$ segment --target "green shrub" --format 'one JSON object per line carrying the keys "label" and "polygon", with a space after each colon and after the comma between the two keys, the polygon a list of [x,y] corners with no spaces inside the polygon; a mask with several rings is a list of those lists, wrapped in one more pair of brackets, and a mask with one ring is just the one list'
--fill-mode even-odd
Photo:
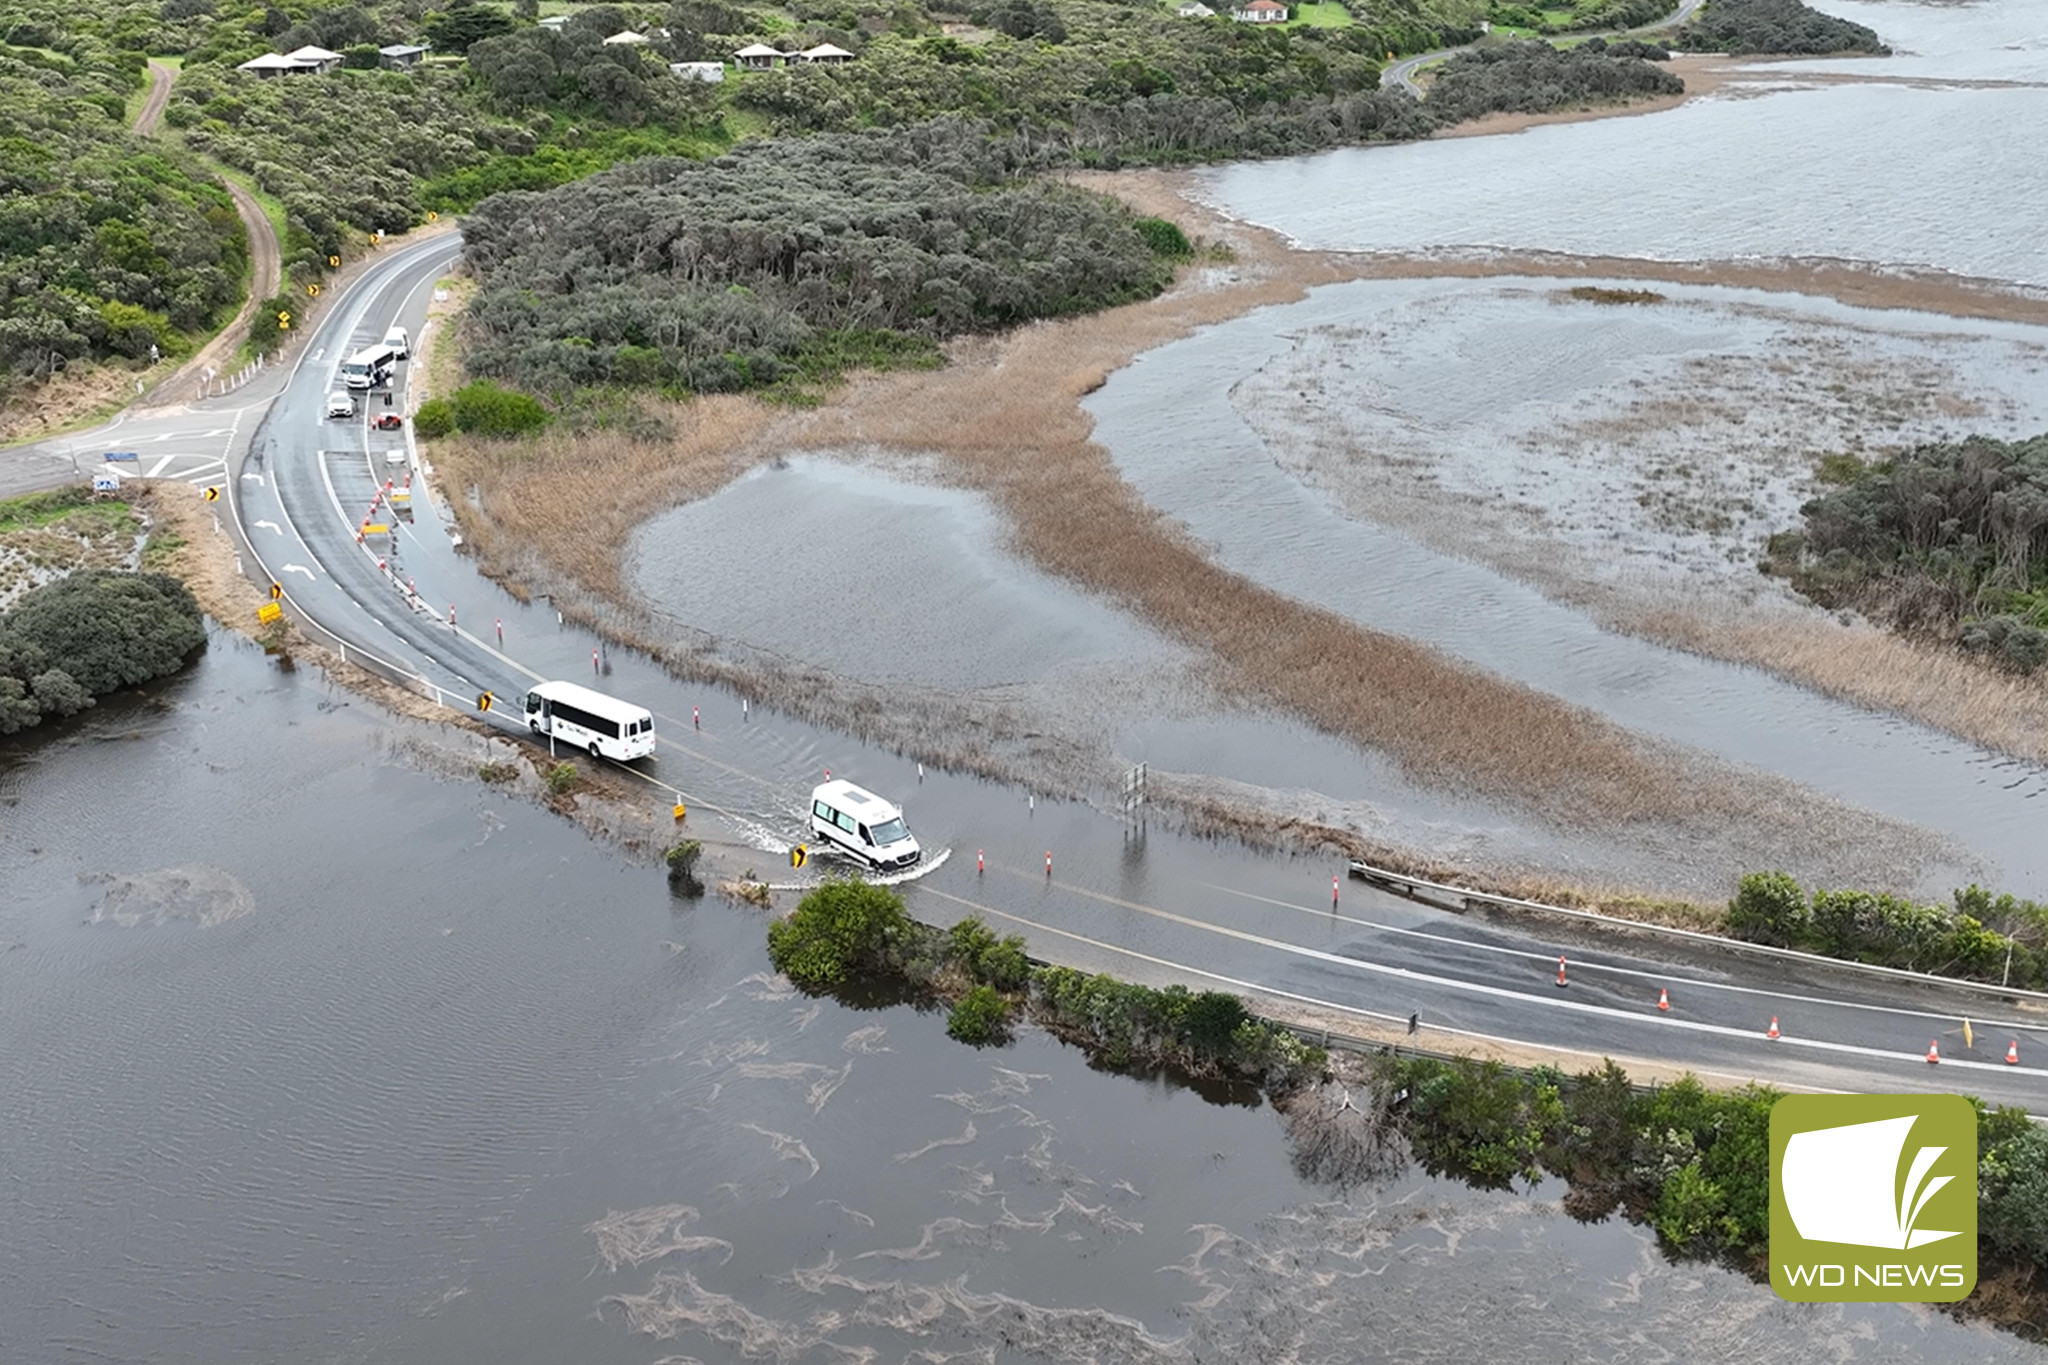
{"label": "green shrub", "polygon": [[1740,881],[1737,895],[1730,901],[1727,922],[1730,933],[1747,940],[1785,947],[1803,941],[1808,929],[1807,899],[1804,891],[1793,878],[1782,872],[1747,873]]}
{"label": "green shrub", "polygon": [[1001,991],[1019,991],[1029,982],[1030,968],[1023,940],[1019,937],[998,938],[979,918],[969,917],[957,922],[948,933],[947,948],[950,955],[973,980]]}
{"label": "green shrub", "polygon": [[498,785],[509,784],[517,779],[519,770],[516,764],[502,761],[488,761],[478,766],[478,777],[487,784]]}
{"label": "green shrub", "polygon": [[83,570],[26,593],[0,623],[0,630],[22,648],[39,652],[48,668],[60,669],[95,697],[177,671],[205,641],[203,617],[189,591],[178,580],[162,574]]}
{"label": "green shrub", "polygon": [[671,846],[663,855],[671,888],[686,896],[701,896],[705,889],[695,870],[702,853],[701,841],[687,840]]}
{"label": "green shrub", "polygon": [[550,796],[561,797],[570,792],[578,781],[579,773],[573,762],[563,761],[552,765],[545,775],[545,784]]}
{"label": "green shrub", "polygon": [[995,988],[985,985],[977,985],[968,991],[953,1007],[948,1016],[947,1033],[957,1040],[978,1046],[1002,1041],[1008,1034],[1009,1004]]}
{"label": "green shrub", "polygon": [[279,348],[289,337],[291,328],[302,326],[303,312],[299,301],[289,294],[280,293],[263,302],[258,308],[250,323],[248,342],[252,349],[261,354],[268,354]]}
{"label": "green shrub", "polygon": [[530,395],[500,386],[487,380],[476,380],[457,390],[452,399],[454,422],[463,432],[490,437],[511,437],[538,430],[547,425],[550,417],[545,407]]}
{"label": "green shrub", "polygon": [[791,915],[768,926],[768,952],[774,966],[802,989],[822,990],[848,982],[856,976],[892,977],[900,971],[902,953],[916,930],[905,911],[901,897],[889,889],[854,879],[833,879],[806,894]]}
{"label": "green shrub", "polygon": [[1166,219],[1148,216],[1136,218],[1134,226],[1154,254],[1167,259],[1182,260],[1193,256],[1192,244],[1178,225]]}
{"label": "green shrub", "polygon": [[421,404],[414,418],[414,431],[419,438],[431,440],[445,438],[456,430],[456,415],[454,407],[447,399],[433,398]]}

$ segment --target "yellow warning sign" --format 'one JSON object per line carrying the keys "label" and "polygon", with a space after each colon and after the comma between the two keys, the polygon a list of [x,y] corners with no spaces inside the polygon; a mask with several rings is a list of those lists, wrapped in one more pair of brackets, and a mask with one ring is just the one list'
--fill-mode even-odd
{"label": "yellow warning sign", "polygon": [[341,256],[332,254],[327,258],[330,268],[339,267],[341,263]]}
{"label": "yellow warning sign", "polygon": [[220,495],[220,491],[218,487],[212,486],[204,488],[203,495],[204,500],[210,502],[217,501]]}
{"label": "yellow warning sign", "polygon": [[290,330],[291,312],[282,310],[277,313],[278,325],[281,330]]}
{"label": "yellow warning sign", "polygon": [[793,847],[790,852],[790,864],[792,868],[803,868],[808,861],[808,854],[806,846],[800,844]]}
{"label": "yellow warning sign", "polygon": [[481,712],[490,712],[494,699],[494,694],[487,690],[477,696],[477,709]]}
{"label": "yellow warning sign", "polygon": [[321,286],[317,283],[308,283],[305,287],[308,295],[312,297],[317,297],[321,292]]}
{"label": "yellow warning sign", "polygon": [[367,523],[361,528],[364,535],[372,535],[388,534],[390,530],[389,523]]}
{"label": "yellow warning sign", "polygon": [[427,222],[432,223],[438,221],[438,213],[434,211],[429,211],[426,216]]}
{"label": "yellow warning sign", "polygon": [[685,804],[678,802],[673,807],[673,819],[679,822],[685,820],[687,812]]}
{"label": "yellow warning sign", "polygon": [[270,585],[270,596],[274,602],[282,598],[283,592],[282,582],[274,581]]}
{"label": "yellow warning sign", "polygon": [[256,613],[259,623],[268,624],[280,620],[283,615],[282,607],[275,601],[261,604]]}

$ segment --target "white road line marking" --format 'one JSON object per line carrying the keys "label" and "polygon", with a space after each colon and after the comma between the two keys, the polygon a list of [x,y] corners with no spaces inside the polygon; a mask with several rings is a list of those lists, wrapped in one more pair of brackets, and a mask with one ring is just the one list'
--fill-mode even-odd
{"label": "white road line marking", "polygon": [[145,477],[152,478],[159,477],[167,466],[174,460],[180,457],[176,454],[168,454],[161,457],[151,468]]}
{"label": "white road line marking", "polygon": [[[1642,1013],[1506,987],[1494,986],[1366,960],[1214,924],[1062,882],[1052,882],[1057,890],[1110,903],[1170,923],[1267,948],[1285,954],[1368,974],[1396,977],[1457,991],[1644,1026],[1670,1028],[1731,1038],[1746,1038],[1768,1046],[1790,1046],[1893,1061],[1919,1057],[1908,1051],[1868,1047],[1789,1035],[1767,1043],[1759,1030]],[[2005,1074],[2041,1074],[2037,1068],[2010,1069],[1998,1063],[1956,1059],[1943,1064]]]}
{"label": "white road line marking", "polygon": [[288,563],[282,566],[282,573],[302,573],[310,579],[317,579],[317,574],[311,569],[295,563]]}
{"label": "white road line marking", "polygon": [[261,474],[250,472],[244,472],[240,477],[245,481],[254,481],[260,485],[264,485],[265,481]]}
{"label": "white road line marking", "polygon": [[[1595,959],[1572,956],[1572,971],[1630,977],[1674,988],[1692,988],[1758,996],[1829,1007],[1899,1015],[1931,1021],[1945,1021],[1960,1017],[1961,1011],[1902,1008],[1858,1001],[1795,994],[1785,990],[1723,982],[1602,963]],[[1375,932],[1419,939],[1479,953],[1489,953],[1550,964],[1559,954],[1478,942],[1413,928],[1376,922],[1318,907],[1304,906],[1213,883],[1198,882],[1207,889],[1284,909],[1289,909],[1327,921],[1333,919]],[[2027,1032],[2041,1028],[2037,1021],[1982,1020],[1972,1015],[1973,1022],[1995,1030]]]}
{"label": "white road line marking", "polygon": [[258,520],[252,524],[257,527],[269,529],[281,536],[283,534],[281,526],[272,521],[266,520]]}

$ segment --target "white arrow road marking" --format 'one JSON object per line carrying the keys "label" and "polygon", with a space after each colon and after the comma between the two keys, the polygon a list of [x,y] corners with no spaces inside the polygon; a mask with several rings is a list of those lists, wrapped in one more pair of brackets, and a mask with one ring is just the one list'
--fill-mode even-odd
{"label": "white arrow road marking", "polygon": [[282,536],[282,528],[277,523],[267,520],[259,520],[253,523],[256,527],[269,529]]}
{"label": "white arrow road marking", "polygon": [[324,356],[324,347],[315,350],[312,359],[317,362]]}
{"label": "white arrow road marking", "polygon": [[264,483],[263,475],[251,472],[244,472],[241,477],[244,481],[254,481],[261,485]]}
{"label": "white arrow road marking", "polygon": [[317,577],[313,570],[301,565],[288,563],[282,566],[282,571],[286,573],[301,573],[313,580]]}

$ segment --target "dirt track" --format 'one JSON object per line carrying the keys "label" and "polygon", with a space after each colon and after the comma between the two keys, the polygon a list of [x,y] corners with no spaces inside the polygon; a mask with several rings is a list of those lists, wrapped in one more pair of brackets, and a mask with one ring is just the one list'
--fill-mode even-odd
{"label": "dirt track", "polygon": [[[217,370],[237,351],[259,304],[277,293],[281,278],[281,248],[272,224],[251,193],[225,178],[221,181],[233,200],[250,242],[252,270],[250,291],[237,315],[214,339],[172,373],[157,383],[133,405],[138,408],[157,407],[190,400],[209,366]],[[152,86],[133,129],[140,136],[154,136],[178,73],[175,68],[150,62]]]}
{"label": "dirt track", "polygon": [[139,136],[152,136],[164,110],[173,84],[178,74],[177,69],[151,61],[149,67],[152,83],[151,88],[136,120],[133,131]]}

